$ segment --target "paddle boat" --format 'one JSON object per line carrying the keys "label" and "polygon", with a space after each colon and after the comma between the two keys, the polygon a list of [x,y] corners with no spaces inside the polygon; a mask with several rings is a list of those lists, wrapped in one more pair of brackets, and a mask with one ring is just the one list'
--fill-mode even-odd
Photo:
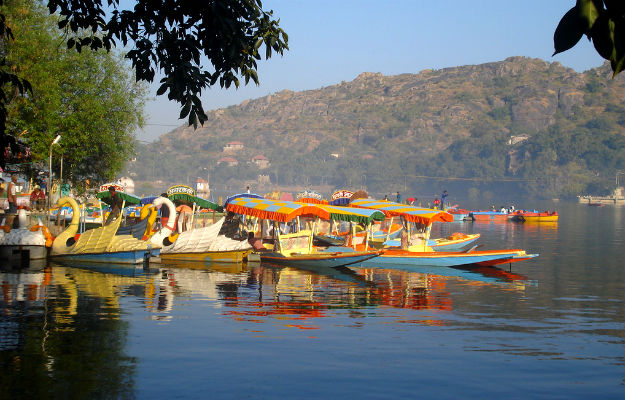
{"label": "paddle boat", "polygon": [[[432,223],[436,221],[445,222],[453,222],[453,215],[443,211],[419,208],[382,200],[360,199],[352,202],[350,206],[381,210],[387,217],[392,216],[401,217],[407,228],[403,234],[402,246],[384,248],[384,253],[375,259],[360,264],[364,266],[381,267],[399,267],[410,270],[411,267],[420,266],[454,266],[467,265],[492,266],[526,260],[537,256],[537,254],[528,254],[523,250],[518,249],[502,250],[479,251],[475,250],[475,246],[463,252],[436,252],[428,244]],[[414,226],[416,233],[411,234]]]}
{"label": "paddle boat", "polygon": [[512,221],[523,222],[557,222],[559,217],[557,211],[546,211],[544,212],[519,210],[512,213],[510,218]]}
{"label": "paddle boat", "polygon": [[123,218],[118,217],[107,225],[89,230],[77,235],[80,222],[80,214],[78,205],[75,199],[68,197],[61,197],[57,203],[60,207],[68,203],[73,210],[71,222],[68,227],[55,238],[50,253],[51,259],[115,263],[136,264],[148,261],[151,256],[158,256],[161,247],[146,241],[139,240],[130,235],[116,235]]}
{"label": "paddle boat", "polygon": [[[349,208],[319,204],[309,204],[267,199],[235,198],[226,207],[227,211],[244,216],[255,217],[257,222],[254,237],[258,231],[264,243],[265,251],[260,248],[258,252],[261,261],[285,266],[297,266],[337,267],[355,264],[378,256],[382,251],[365,249],[358,251],[353,249],[337,248],[333,251],[313,245],[314,235],[318,219],[349,221],[369,225],[373,220],[384,220],[384,214],[376,210],[353,210]],[[304,222],[305,229],[301,229],[300,222]]]}
{"label": "paddle boat", "polygon": [[18,219],[19,227],[14,229],[6,225],[4,219],[0,228],[0,260],[21,261],[43,259],[47,258],[48,249],[52,245],[53,239],[47,227],[46,228],[39,219],[36,225],[29,227],[27,225],[27,214],[25,209],[18,209]]}
{"label": "paddle boat", "polygon": [[455,221],[459,222],[461,221],[465,221],[474,220],[473,216],[471,215],[471,211],[464,209],[452,208],[445,210],[453,216],[454,220]]}
{"label": "paddle boat", "polygon": [[176,219],[177,212],[171,197],[177,200],[193,203],[192,211],[197,205],[203,208],[223,212],[222,207],[205,199],[194,196],[194,192],[181,191],[174,187],[173,192],[168,191],[168,197],[157,197],[152,201],[155,208],[167,207],[169,214],[167,221],[159,228],[151,232],[149,240],[156,245],[161,246],[160,259],[164,262],[175,260],[210,261],[228,263],[239,263],[245,260],[252,251],[252,247],[247,240],[235,240],[220,233],[227,217],[222,218],[208,226],[185,230],[187,225]]}

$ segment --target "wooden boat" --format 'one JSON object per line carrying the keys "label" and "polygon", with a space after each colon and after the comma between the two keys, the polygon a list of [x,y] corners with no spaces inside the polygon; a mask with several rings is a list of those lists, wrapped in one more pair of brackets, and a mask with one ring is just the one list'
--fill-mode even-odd
{"label": "wooden boat", "polygon": [[503,222],[507,221],[508,217],[508,213],[501,211],[472,211],[468,214],[470,218],[477,222]]}
{"label": "wooden boat", "polygon": [[519,222],[554,222],[558,221],[558,213],[555,211],[547,211],[543,212],[529,211],[519,210],[513,213],[512,212],[511,220]]}
{"label": "wooden boat", "polygon": [[[151,233],[150,241],[162,247],[160,257],[162,261],[176,260],[205,261],[239,263],[245,260],[252,251],[252,247],[246,240],[242,241],[232,239],[219,234],[226,218],[223,217],[215,223],[205,227],[192,229],[180,232],[179,226],[176,222],[176,209],[170,198],[158,197],[153,200],[154,207],[167,207],[169,211],[169,218],[166,225]],[[216,209],[221,208],[217,204],[203,200],[207,203],[202,205]]]}
{"label": "wooden boat", "polygon": [[86,231],[76,238],[80,221],[80,217],[77,203],[73,198],[63,197],[56,202],[60,206],[68,203],[73,209],[72,219],[70,225],[54,239],[51,250],[50,257],[56,259],[135,264],[146,261],[153,256],[158,256],[160,246],[145,241],[139,240],[129,235],[115,235],[123,218],[118,217],[108,225]]}
{"label": "wooden boat", "polygon": [[[339,251],[329,252],[313,245],[313,240],[316,222],[310,222],[306,223],[308,229],[300,229],[300,217],[317,218],[328,220],[338,220],[362,223],[368,225],[374,220],[383,220],[384,216],[381,212],[374,210],[352,210],[348,208],[321,204],[309,204],[267,199],[238,198],[231,201],[226,207],[228,211],[241,215],[257,218],[260,222],[260,230],[262,234],[264,221],[271,222],[271,244],[267,245],[268,251],[259,253],[261,262],[268,262],[276,264],[296,267],[301,266],[337,267],[358,263],[378,256],[382,251],[365,249],[361,251]],[[291,233],[282,233],[288,222],[292,227],[294,221],[297,232]]]}
{"label": "wooden boat", "polygon": [[446,210],[447,212],[453,215],[454,221],[466,221],[475,219],[471,215],[471,211],[465,209],[461,209],[454,208]]}
{"label": "wooden boat", "polygon": [[[479,233],[473,234],[467,234],[456,232],[445,238],[428,239],[427,244],[433,251],[459,251],[467,247],[477,241],[481,235]],[[390,247],[397,247],[401,246],[401,241],[396,239],[384,242],[385,246]]]}
{"label": "wooden boat", "polygon": [[[525,260],[538,256],[518,249],[504,250],[476,251],[472,248],[464,252],[435,252],[428,244],[432,223],[436,221],[449,222],[454,219],[448,212],[436,210],[417,208],[387,201],[367,200],[355,200],[350,204],[354,207],[361,207],[381,210],[388,216],[400,216],[408,227],[405,247],[384,248],[384,253],[377,258],[363,263],[364,266],[381,267],[399,266],[409,269],[413,266],[444,266],[449,267],[454,266],[467,265],[491,266]],[[415,236],[411,234],[412,223],[418,232]]]}
{"label": "wooden boat", "polygon": [[426,266],[449,267],[466,265],[493,266],[526,260],[539,256],[536,254],[528,254],[524,251],[519,249],[482,251],[460,252],[416,252],[408,250],[396,249],[385,249],[384,253],[376,259],[360,264],[364,266],[387,268],[394,266],[400,266],[404,269],[409,269],[413,266],[421,267]]}

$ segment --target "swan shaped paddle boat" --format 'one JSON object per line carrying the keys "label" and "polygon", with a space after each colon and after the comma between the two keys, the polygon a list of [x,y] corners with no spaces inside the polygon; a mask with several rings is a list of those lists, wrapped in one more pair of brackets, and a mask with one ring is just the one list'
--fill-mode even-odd
{"label": "swan shaped paddle boat", "polygon": [[6,226],[4,220],[0,230],[0,259],[10,259],[8,260],[27,258],[30,260],[41,259],[46,259],[48,250],[47,248],[51,246],[53,238],[47,228],[39,220],[37,225],[30,228],[27,227],[27,217],[25,209],[20,209],[18,212],[19,227],[15,229]]}
{"label": "swan shaped paddle boat", "polygon": [[130,235],[116,235],[122,220],[120,216],[108,225],[86,231],[76,238],[80,219],[78,204],[73,198],[64,197],[58,200],[57,205],[69,204],[73,211],[71,223],[64,231],[57,236],[52,245],[50,257],[57,259],[113,263],[136,264],[143,262],[151,257],[158,256],[161,247],[150,242],[137,239]]}
{"label": "swan shaped paddle boat", "polygon": [[169,211],[169,218],[166,226],[161,227],[158,231],[154,232],[150,238],[150,242],[157,246],[162,246],[160,256],[163,261],[170,260],[188,260],[222,262],[243,262],[252,251],[251,245],[246,241],[238,241],[219,234],[226,217],[223,217],[213,224],[205,227],[192,229],[178,233],[175,225],[176,217],[176,210],[172,201],[164,197],[158,197],[152,203],[157,207],[167,207]]}

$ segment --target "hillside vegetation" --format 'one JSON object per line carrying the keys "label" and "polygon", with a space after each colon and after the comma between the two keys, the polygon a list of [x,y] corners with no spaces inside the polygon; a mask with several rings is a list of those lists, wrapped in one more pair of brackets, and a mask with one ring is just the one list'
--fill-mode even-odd
{"label": "hillside vegetation", "polygon": [[[248,184],[262,192],[278,186],[301,187],[364,188],[374,193],[390,193],[397,190],[410,193],[439,193],[442,188],[474,196],[526,195],[549,198],[573,196],[587,192],[602,193],[612,189],[616,172],[625,169],[625,76],[613,78],[608,65],[580,73],[556,63],[513,56],[505,61],[390,76],[364,72],[354,80],[319,89],[299,92],[284,91],[226,108],[208,112],[208,121],[198,130],[182,127],[162,136],[157,142],[139,147],[137,159],[128,167],[145,191],[157,190],[171,183],[189,183],[210,173],[212,188],[239,189]],[[261,170],[250,161],[258,154],[267,157],[272,165]],[[222,148],[232,141],[243,142],[244,149],[224,153]],[[227,155],[240,163],[234,167],[217,162]],[[269,176],[270,184],[258,184],[258,174]]]}

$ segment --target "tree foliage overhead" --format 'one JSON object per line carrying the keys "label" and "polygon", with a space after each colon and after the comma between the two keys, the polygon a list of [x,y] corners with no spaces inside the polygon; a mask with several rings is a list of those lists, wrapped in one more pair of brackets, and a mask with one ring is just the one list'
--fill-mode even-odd
{"label": "tree foliage overhead", "polygon": [[[118,52],[107,52],[103,50],[78,53],[61,44],[65,39],[57,28],[57,18],[49,15],[48,11],[38,2],[33,0],[8,0],[3,10],[15,33],[15,38],[5,50],[6,63],[10,68],[32,83],[32,96],[14,95],[7,107],[7,131],[20,133],[20,139],[30,147],[32,162],[47,160],[52,139],[58,134],[63,135],[59,144],[52,147],[56,160],[64,159],[64,177],[76,180],[93,179],[100,181],[113,178],[133,152],[134,139],[133,131],[144,122],[142,113],[146,89],[145,84],[137,84],[126,62]],[[58,161],[53,167],[58,170]]]}
{"label": "tree foliage overhead", "polygon": [[[246,84],[251,80],[258,85],[257,60],[261,59],[260,46],[265,44],[265,57],[270,58],[273,51],[281,55],[287,48],[288,36],[278,25],[278,21],[272,19],[272,12],[263,12],[261,0],[216,0],[194,1],[166,0],[137,1],[133,10],[120,10],[119,0],[109,0],[108,5],[113,8],[109,21],[105,19],[105,11],[100,0],[49,0],[48,6],[51,13],[58,12],[61,16],[58,28],[68,28],[76,34],[85,31],[92,34],[68,40],[68,47],[73,47],[80,52],[84,46],[96,50],[102,48],[109,50],[119,44],[133,46],[126,56],[131,60],[138,80],[152,82],[157,72],[161,72],[166,76],[160,80],[158,95],[167,94],[168,99],[181,103],[180,119],[188,116],[190,125],[202,124],[206,119],[199,96],[202,90],[218,83],[221,87],[240,86],[238,75],[244,78]],[[204,56],[212,66],[206,70]]]}
{"label": "tree foliage overhead", "polygon": [[554,44],[555,50],[554,55],[574,47],[585,34],[592,42],[599,55],[610,61],[611,67],[615,75],[622,71],[625,67],[625,3],[621,0],[577,0],[576,5],[563,16],[554,33]]}
{"label": "tree foliage overhead", "polygon": [[[251,80],[258,85],[257,61],[288,50],[288,36],[278,25],[279,21],[274,19],[272,11],[263,11],[261,0],[206,0],[202,1],[166,0],[135,1],[133,9],[123,9],[118,0],[108,0],[104,6],[102,0],[49,0],[47,4],[49,11],[61,15],[57,26],[66,33],[67,46],[81,52],[87,48],[91,50],[103,49],[108,50],[120,46],[129,49],[125,56],[131,61],[138,81],[152,82],[157,74],[163,74],[157,94],[181,104],[180,118],[188,118],[188,124],[196,126],[205,122],[206,118],[200,98],[202,90],[217,84],[226,88],[240,85],[242,78],[246,85]],[[29,89],[28,83],[0,63],[2,91],[9,82],[22,91]],[[3,150],[7,142],[6,129],[2,123],[6,120],[6,104],[10,99],[2,97],[0,92],[0,137]],[[0,23],[5,47],[11,34],[10,26],[5,23],[4,13],[0,13]],[[4,152],[0,152],[0,164],[4,165]],[[0,7],[6,1],[0,0]]]}

